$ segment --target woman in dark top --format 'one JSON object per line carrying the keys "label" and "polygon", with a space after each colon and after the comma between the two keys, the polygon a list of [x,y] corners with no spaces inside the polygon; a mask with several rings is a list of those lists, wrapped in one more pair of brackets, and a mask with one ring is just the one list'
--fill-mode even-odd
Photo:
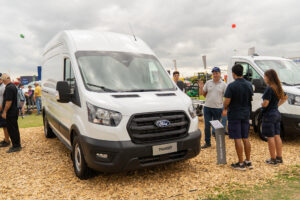
{"label": "woman in dark top", "polygon": [[266,164],[275,165],[278,163],[282,163],[282,142],[280,136],[280,125],[281,117],[278,108],[281,105],[287,100],[287,96],[285,95],[281,85],[281,83],[275,70],[271,69],[264,72],[264,80],[268,86],[265,91],[262,97],[263,98],[262,109],[263,118],[262,121],[262,132],[268,139],[268,145],[271,158],[266,160]]}

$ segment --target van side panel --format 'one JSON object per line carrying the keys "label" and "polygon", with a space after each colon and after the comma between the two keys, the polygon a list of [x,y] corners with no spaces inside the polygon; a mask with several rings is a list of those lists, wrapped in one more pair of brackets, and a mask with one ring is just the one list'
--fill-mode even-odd
{"label": "van side panel", "polygon": [[63,104],[57,102],[56,98],[58,94],[56,88],[57,81],[62,81],[64,74],[64,68],[63,57],[62,53],[65,49],[63,43],[58,43],[61,45],[56,45],[47,52],[45,56],[46,58],[43,65],[43,75],[42,73],[43,80],[42,85],[43,83],[43,90],[42,88],[43,93],[42,98],[44,110],[45,110],[50,124],[56,131],[65,141],[65,142],[70,143],[69,138],[68,127],[67,129],[63,122],[63,117],[61,112]]}

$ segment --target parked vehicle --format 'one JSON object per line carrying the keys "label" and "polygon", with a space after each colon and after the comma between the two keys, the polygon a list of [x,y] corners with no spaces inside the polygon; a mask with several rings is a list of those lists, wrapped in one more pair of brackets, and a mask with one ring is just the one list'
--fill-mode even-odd
{"label": "parked vehicle", "polygon": [[254,91],[254,95],[252,105],[252,113],[251,117],[253,126],[255,131],[259,133],[260,137],[264,140],[266,140],[265,136],[262,133],[262,122],[261,111],[262,95],[266,87],[263,77],[264,77],[264,71],[269,69],[273,69],[277,72],[282,83],[283,89],[288,96],[288,101],[278,108],[281,114],[282,120],[281,122],[282,136],[288,134],[293,135],[300,134],[300,68],[291,60],[283,58],[277,57],[255,56],[235,56],[231,58],[231,62],[228,68],[228,83],[233,82],[232,71],[231,69],[234,64],[241,64],[244,68],[243,74],[245,79],[249,81],[253,84]]}
{"label": "parked vehicle", "polygon": [[190,98],[177,87],[166,72],[153,52],[141,39],[126,35],[106,32],[76,31],[63,31],[55,36],[46,46],[43,55],[42,90],[44,133],[47,138],[56,136],[72,151],[71,155],[75,173],[80,179],[87,179],[92,169],[104,172],[115,172],[140,168],[192,158],[199,154],[201,133],[198,127],[198,119]]}

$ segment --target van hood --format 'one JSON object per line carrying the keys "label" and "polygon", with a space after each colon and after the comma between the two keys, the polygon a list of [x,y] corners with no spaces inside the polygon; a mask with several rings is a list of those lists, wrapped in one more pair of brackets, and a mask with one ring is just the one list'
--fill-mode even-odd
{"label": "van hood", "polygon": [[178,110],[187,111],[189,106],[192,105],[192,101],[186,94],[181,91],[177,90],[178,91],[150,92],[126,93],[108,93],[86,92],[86,101],[94,105],[102,108],[119,112],[123,115],[131,116],[132,114],[139,113],[153,112],[164,111],[171,111]]}
{"label": "van hood", "polygon": [[300,86],[282,86],[284,91],[285,92],[291,94],[300,95]]}

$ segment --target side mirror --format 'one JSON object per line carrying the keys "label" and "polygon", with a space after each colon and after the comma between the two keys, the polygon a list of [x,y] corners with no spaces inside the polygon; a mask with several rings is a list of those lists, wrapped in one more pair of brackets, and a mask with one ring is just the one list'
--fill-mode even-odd
{"label": "side mirror", "polygon": [[58,91],[59,96],[57,100],[58,102],[63,103],[67,103],[71,101],[71,91],[69,86],[67,82],[65,81],[58,81],[56,86],[56,90]]}
{"label": "side mirror", "polygon": [[252,83],[254,87],[254,92],[257,93],[263,93],[266,88],[266,86],[263,80],[264,79],[253,79]]}

